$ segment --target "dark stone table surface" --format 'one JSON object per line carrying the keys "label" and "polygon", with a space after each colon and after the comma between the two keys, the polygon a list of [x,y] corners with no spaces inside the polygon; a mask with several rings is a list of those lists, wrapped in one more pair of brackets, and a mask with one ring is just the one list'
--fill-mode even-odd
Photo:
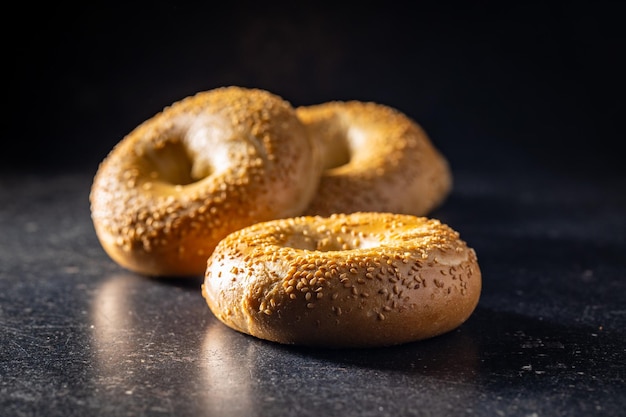
{"label": "dark stone table surface", "polygon": [[277,345],[240,334],[217,322],[200,295],[200,279],[149,279],[124,270],[110,260],[99,245],[90,218],[88,199],[91,173],[7,174],[0,176],[0,414],[4,416],[185,416],[190,415],[267,416],[621,416],[626,412],[626,183],[623,176],[595,178],[519,173],[496,176],[484,171],[456,171],[453,195],[432,215],[453,226],[477,252],[483,275],[483,290],[477,310],[463,326],[441,337],[390,348],[358,350],[325,350]]}

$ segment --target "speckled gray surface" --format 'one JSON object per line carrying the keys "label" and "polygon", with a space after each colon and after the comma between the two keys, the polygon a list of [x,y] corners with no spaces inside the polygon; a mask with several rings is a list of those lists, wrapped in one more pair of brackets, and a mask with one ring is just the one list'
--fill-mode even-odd
{"label": "speckled gray surface", "polygon": [[0,408],[6,416],[162,415],[295,416],[620,416],[626,406],[626,263],[626,197],[618,191],[626,189],[624,181],[580,181],[562,178],[492,178],[467,172],[458,174],[455,192],[435,215],[456,227],[477,251],[484,277],[484,290],[477,310],[465,324],[453,332],[430,340],[386,349],[333,351],[283,346],[241,335],[220,324],[211,314],[199,293],[200,280],[153,280],[126,271],[112,262],[100,247],[92,228],[88,204],[90,175],[6,176],[0,178]]}

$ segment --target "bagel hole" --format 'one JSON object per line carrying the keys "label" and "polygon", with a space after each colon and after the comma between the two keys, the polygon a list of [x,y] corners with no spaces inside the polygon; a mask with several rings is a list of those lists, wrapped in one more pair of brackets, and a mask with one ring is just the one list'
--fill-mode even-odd
{"label": "bagel hole", "polygon": [[324,161],[324,170],[329,170],[340,167],[349,163],[351,158],[351,155],[349,145],[345,136],[341,135],[335,135],[326,142],[325,153],[323,157]]}
{"label": "bagel hole", "polygon": [[192,175],[193,163],[184,145],[179,141],[168,141],[162,146],[153,149],[147,152],[146,158],[148,162],[149,169],[157,174],[157,180],[175,185],[185,185],[193,183],[198,180]]}
{"label": "bagel hole", "polygon": [[300,250],[329,252],[353,250],[375,248],[380,246],[380,240],[364,238],[359,238],[349,235],[329,235],[314,237],[307,234],[294,234],[285,242],[285,246]]}
{"label": "bagel hole", "polygon": [[351,151],[347,132],[341,119],[336,115],[328,119],[319,120],[312,125],[312,130],[322,143],[322,150],[323,168],[325,171],[340,167],[349,163],[351,158]]}

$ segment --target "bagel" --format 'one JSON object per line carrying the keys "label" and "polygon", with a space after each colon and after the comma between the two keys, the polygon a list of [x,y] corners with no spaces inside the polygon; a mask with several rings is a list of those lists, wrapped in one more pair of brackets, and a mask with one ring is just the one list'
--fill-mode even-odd
{"label": "bagel", "polygon": [[317,193],[304,214],[328,216],[334,213],[350,213],[360,211],[389,212],[419,216],[427,215],[444,201],[452,188],[452,176],[447,159],[436,149],[423,129],[407,116],[394,108],[371,102],[349,101],[335,101],[316,105],[296,107],[296,112],[321,149],[324,170]]}
{"label": "bagel", "polygon": [[291,105],[280,97],[263,90],[232,86],[201,92],[178,101],[138,126],[118,143],[99,166],[90,193],[91,213],[96,233],[104,249],[112,259],[125,268],[142,274],[156,276],[204,276],[206,261],[218,241],[233,231],[257,222],[301,214],[310,202],[318,184],[321,166],[317,151]]}
{"label": "bagel", "polygon": [[208,260],[202,293],[212,313],[224,324],[237,331],[263,339],[280,343],[333,348],[390,346],[430,338],[448,332],[462,324],[471,314],[477,305],[481,290],[481,274],[475,252],[460,237],[459,233],[437,220],[401,214],[356,212],[351,214],[336,214],[328,217],[307,216],[263,222],[232,233],[220,242]]}

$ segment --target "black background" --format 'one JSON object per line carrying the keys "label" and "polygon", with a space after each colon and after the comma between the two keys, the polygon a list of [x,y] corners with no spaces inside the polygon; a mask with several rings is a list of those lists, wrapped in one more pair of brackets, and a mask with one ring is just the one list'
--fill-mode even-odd
{"label": "black background", "polygon": [[259,87],[280,95],[296,106],[343,99],[375,101],[398,108],[419,122],[449,159],[454,170],[474,169],[511,172],[533,170],[576,176],[624,174],[622,156],[617,147],[623,137],[622,118],[624,32],[617,2],[548,2],[533,4],[522,2],[447,4],[378,2],[330,5],[298,3],[236,2],[193,5],[182,2],[155,2],[147,5],[76,4],[66,7],[23,4],[5,18],[16,23],[13,30],[5,25],[6,80],[5,116],[10,128],[5,130],[4,151],[0,153],[0,171],[94,171],[110,149],[137,125],[176,100],[200,91],[227,85]]}

